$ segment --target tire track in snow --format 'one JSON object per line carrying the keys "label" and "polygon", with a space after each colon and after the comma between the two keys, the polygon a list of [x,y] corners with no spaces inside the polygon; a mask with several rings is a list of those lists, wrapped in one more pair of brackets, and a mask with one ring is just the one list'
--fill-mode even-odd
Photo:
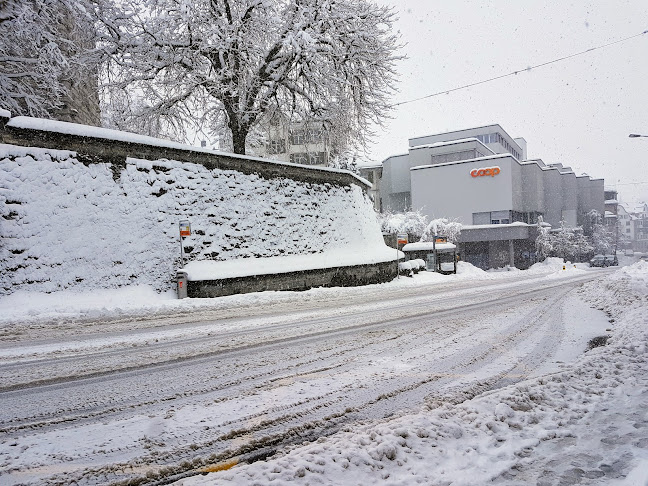
{"label": "tire track in snow", "polygon": [[[219,352],[175,363],[165,363],[107,375],[0,394],[6,413],[15,413],[10,399],[31,401],[43,396],[44,392],[67,394],[92,385],[97,389],[136,378],[145,380],[166,373],[176,382],[160,382],[166,389],[134,386],[131,394],[123,384],[115,391],[128,396],[124,400],[96,397],[96,404],[88,404],[80,390],[77,407],[60,423],[32,423],[23,415],[22,427],[36,427],[21,431],[21,416],[9,418],[17,428],[5,432],[37,438],[43,433],[63,432],[98,421],[115,422],[142,412],[155,416],[167,414],[170,406],[178,412],[192,404],[212,405],[215,410],[234,401],[250,402],[250,411],[230,420],[222,420],[208,430],[198,426],[167,434],[157,442],[148,443],[143,451],[141,442],[122,444],[115,450],[123,455],[131,455],[144,464],[169,463],[172,470],[188,470],[202,463],[242,453],[248,454],[333,432],[351,422],[383,416],[401,408],[402,402],[422,404],[425,397],[433,393],[445,399],[442,393],[466,373],[474,373],[492,361],[502,346],[493,346],[493,342],[475,342],[475,334],[488,328],[479,318],[488,310],[505,320],[506,306],[529,306],[528,316],[515,316],[499,332],[505,334],[507,346],[516,348],[533,332],[533,306],[548,307],[546,302],[525,302],[528,286],[507,297],[493,299],[502,290],[492,290],[489,301],[435,312],[426,299],[416,306],[398,303],[416,311],[409,318],[339,327],[333,331],[327,330]],[[78,464],[78,472],[54,476],[65,483],[77,477],[85,484],[105,484],[103,477],[115,481],[130,477],[141,477],[142,472],[124,473],[119,471],[131,464],[117,461],[109,464],[83,465],[84,455],[71,459],[70,472]],[[347,379],[337,387],[320,387],[327,393],[315,393],[273,406],[253,404],[263,394],[270,395],[274,390],[296,389],[295,383],[332,380],[334,376]],[[377,369],[368,362],[376,356],[401,358],[410,367],[404,372],[379,370],[372,375],[362,376],[363,369]],[[511,371],[504,368],[466,387],[473,394],[493,386]],[[559,299],[554,289],[565,286],[566,291],[578,283],[563,281],[539,291]],[[183,382],[182,373],[192,378],[192,371],[210,364],[214,366],[199,379]],[[228,381],[215,376],[222,370],[239,374]],[[432,368],[410,366],[418,360],[428,362]],[[55,421],[62,409],[53,407],[49,417]],[[362,378],[372,381],[372,387],[362,386]],[[470,349],[461,355],[452,355],[459,349]],[[346,318],[334,315],[327,320]],[[460,312],[465,318],[452,317]],[[211,386],[205,385],[210,380],[216,380]],[[438,340],[431,345],[427,338]]]}

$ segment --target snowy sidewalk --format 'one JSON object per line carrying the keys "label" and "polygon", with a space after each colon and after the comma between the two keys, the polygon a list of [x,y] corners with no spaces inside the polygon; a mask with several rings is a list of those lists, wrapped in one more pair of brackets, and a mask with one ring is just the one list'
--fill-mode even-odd
{"label": "snowy sidewalk", "polygon": [[614,320],[608,345],[592,349],[563,371],[494,391],[457,405],[431,403],[418,413],[343,431],[330,437],[279,454],[268,460],[183,480],[176,484],[185,486],[227,484],[247,485],[286,484],[366,485],[375,483],[394,485],[469,485],[492,484],[523,485],[560,485],[585,484],[645,486],[648,480],[648,263],[640,262],[583,287],[583,297],[595,307],[605,310]]}

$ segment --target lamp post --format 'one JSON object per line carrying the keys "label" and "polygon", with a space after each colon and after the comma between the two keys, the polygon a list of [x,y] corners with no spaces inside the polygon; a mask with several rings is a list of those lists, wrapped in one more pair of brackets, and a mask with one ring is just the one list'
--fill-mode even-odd
{"label": "lamp post", "polygon": [[629,134],[629,138],[648,138],[648,135],[646,135],[631,133],[633,134]]}

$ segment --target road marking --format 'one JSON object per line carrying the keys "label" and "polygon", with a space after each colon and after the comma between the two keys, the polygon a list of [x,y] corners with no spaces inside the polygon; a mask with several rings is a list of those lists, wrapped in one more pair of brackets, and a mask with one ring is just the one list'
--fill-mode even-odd
{"label": "road marking", "polygon": [[228,461],[211,465],[206,466],[198,470],[201,473],[208,473],[222,471],[230,469],[238,464],[239,462],[237,458],[235,458]]}

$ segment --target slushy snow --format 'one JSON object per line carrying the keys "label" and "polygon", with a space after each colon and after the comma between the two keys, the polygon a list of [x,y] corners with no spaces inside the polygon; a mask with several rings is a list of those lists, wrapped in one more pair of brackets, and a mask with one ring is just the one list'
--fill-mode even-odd
{"label": "slushy snow", "polygon": [[484,394],[460,404],[429,403],[418,413],[347,429],[332,436],[282,452],[267,460],[238,466],[228,470],[182,480],[177,485],[321,484],[458,485],[494,484],[526,485],[591,484],[646,486],[648,480],[648,262],[639,262],[583,287],[582,296],[594,306],[599,306],[615,318],[607,345],[590,350],[575,363],[559,371]]}

